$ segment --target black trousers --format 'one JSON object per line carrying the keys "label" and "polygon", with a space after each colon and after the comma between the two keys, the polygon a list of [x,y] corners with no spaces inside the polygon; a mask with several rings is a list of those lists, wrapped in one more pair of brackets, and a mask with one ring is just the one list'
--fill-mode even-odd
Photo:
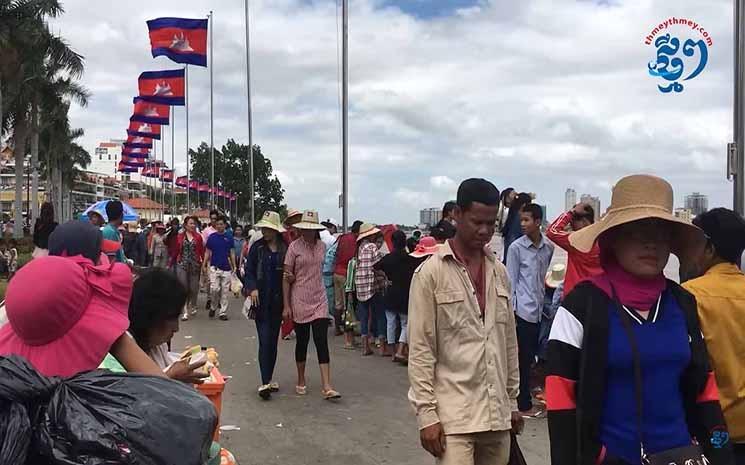
{"label": "black trousers", "polygon": [[531,372],[531,368],[535,361],[538,349],[539,331],[540,327],[539,323],[531,323],[523,319],[516,315],[516,325],[519,356],[519,370],[520,380],[518,400],[518,410],[525,411],[532,409],[532,396],[530,386]]}
{"label": "black trousers", "polygon": [[736,465],[745,465],[745,443],[734,443],[733,448],[735,457],[735,461]]}
{"label": "black trousers", "polygon": [[304,324],[295,323],[294,327],[296,335],[296,343],[295,354],[296,362],[305,362],[307,358],[307,351],[309,343],[311,330],[312,330],[313,339],[317,354],[319,364],[328,364],[330,360],[328,345],[328,328],[330,320],[326,318],[322,318]]}

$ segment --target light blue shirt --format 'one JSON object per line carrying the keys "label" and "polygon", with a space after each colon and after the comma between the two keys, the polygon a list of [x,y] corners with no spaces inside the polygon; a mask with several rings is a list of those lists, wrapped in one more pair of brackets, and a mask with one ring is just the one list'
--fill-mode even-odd
{"label": "light blue shirt", "polygon": [[512,305],[517,316],[531,323],[536,323],[540,322],[545,293],[545,277],[553,256],[554,247],[541,233],[541,243],[536,247],[528,236],[524,235],[510,245],[507,255],[507,269],[512,288]]}

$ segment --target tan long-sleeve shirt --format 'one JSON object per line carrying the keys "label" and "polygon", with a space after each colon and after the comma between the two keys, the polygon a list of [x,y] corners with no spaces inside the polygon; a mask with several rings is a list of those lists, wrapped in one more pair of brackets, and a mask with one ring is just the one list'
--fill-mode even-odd
{"label": "tan long-sleeve shirt", "polygon": [[510,289],[505,268],[489,250],[485,248],[485,297],[486,305],[483,321],[475,289],[464,265],[458,262],[450,246],[447,242],[417,270],[411,285],[409,308],[409,375],[411,387],[408,397],[415,408],[420,429],[440,422],[446,434],[460,434],[488,431],[503,431],[511,428],[511,412],[516,410],[519,385],[518,354],[514,315],[509,301]]}

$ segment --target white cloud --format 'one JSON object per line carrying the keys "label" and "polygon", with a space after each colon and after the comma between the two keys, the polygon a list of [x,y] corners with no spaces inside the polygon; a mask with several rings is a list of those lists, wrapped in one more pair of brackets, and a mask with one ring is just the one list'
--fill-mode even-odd
{"label": "white cloud", "polygon": [[[627,173],[650,172],[671,180],[679,203],[687,191],[710,193],[710,205],[731,205],[731,186],[724,180],[725,148],[731,138],[732,12],[729,1],[681,0],[672,11],[665,0],[614,2],[559,0],[486,1],[448,16],[427,20],[406,15],[395,7],[379,8],[379,0],[354,0],[350,17],[350,193],[355,199],[349,215],[380,223],[415,223],[421,208],[439,205],[452,196],[461,179],[476,176],[489,178],[500,188],[510,186],[537,194],[552,216],[562,210],[567,186],[579,186],[609,203],[608,186]],[[255,142],[270,159],[287,192],[287,203],[300,208],[319,208],[321,216],[339,216],[334,199],[340,188],[340,156],[336,8],[332,0],[257,0],[252,2],[252,50]],[[87,129],[85,144],[91,152],[98,141],[123,135],[140,71],[178,66],[163,58],[151,59],[144,20],[158,16],[198,17],[206,14],[206,3],[196,0],[108,2],[106,8],[91,8],[88,0],[66,0],[66,14],[53,25],[87,60],[85,83],[95,95],[88,109],[73,111],[73,125]],[[246,143],[245,68],[243,45],[242,2],[219,2],[215,7],[215,142],[219,147],[230,137]],[[678,95],[662,95],[645,69],[655,50],[642,42],[650,27],[672,14],[696,19],[714,37],[707,68]],[[191,66],[190,138],[193,147],[209,137],[208,70]],[[184,163],[184,139],[176,139],[177,166]],[[177,134],[183,134],[183,109],[175,110]]]}
{"label": "white cloud", "polygon": [[430,182],[431,186],[437,189],[449,191],[453,191],[457,186],[455,181],[448,176],[438,175],[439,176],[434,176],[430,178]]}

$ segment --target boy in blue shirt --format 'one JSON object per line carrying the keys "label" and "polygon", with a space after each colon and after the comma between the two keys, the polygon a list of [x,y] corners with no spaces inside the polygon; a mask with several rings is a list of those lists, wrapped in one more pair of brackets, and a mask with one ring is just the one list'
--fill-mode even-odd
{"label": "boy in blue shirt", "polygon": [[228,320],[227,313],[231,279],[236,269],[233,253],[234,240],[225,233],[226,227],[226,219],[222,216],[218,216],[215,225],[216,231],[208,237],[205,247],[204,272],[209,272],[211,297],[213,304],[209,311],[209,316],[214,317],[216,312],[214,305],[219,302],[219,318],[224,321]]}

